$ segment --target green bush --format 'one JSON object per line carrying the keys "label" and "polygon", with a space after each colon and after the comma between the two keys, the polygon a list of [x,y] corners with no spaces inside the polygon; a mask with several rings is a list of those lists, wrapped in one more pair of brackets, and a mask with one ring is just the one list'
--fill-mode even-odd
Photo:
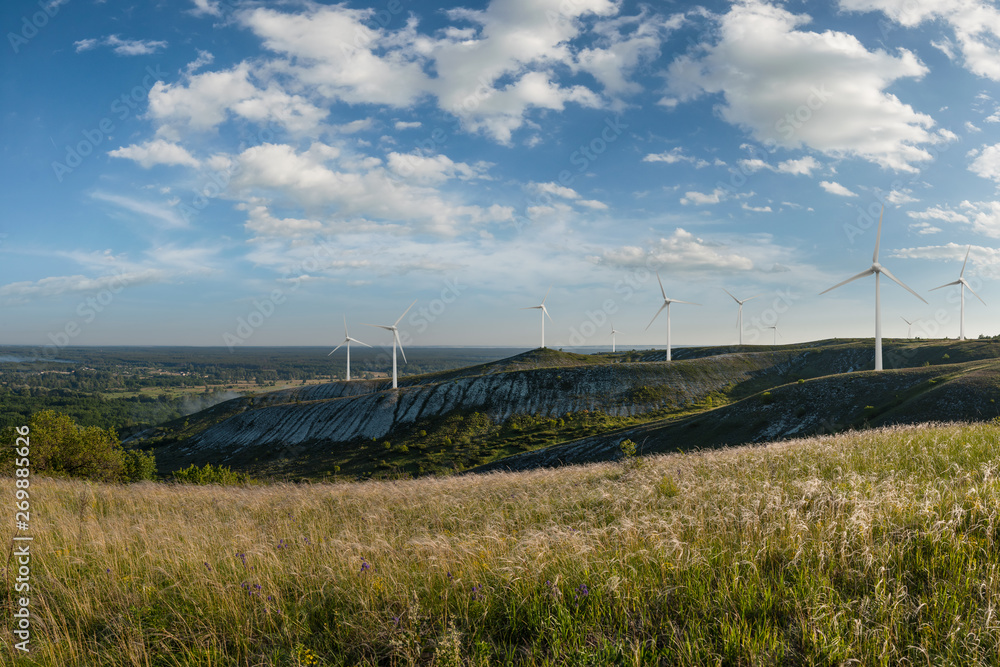
{"label": "green bush", "polygon": [[29,422],[31,451],[31,465],[35,473],[48,476],[82,478],[107,482],[127,481],[125,455],[115,430],[96,427],[79,427],[69,415],[46,410],[34,414]]}
{"label": "green bush", "polygon": [[124,475],[125,481],[134,482],[149,480],[155,480],[157,469],[156,471],[155,457],[152,451],[127,450],[123,452]]}
{"label": "green bush", "polygon": [[174,482],[205,485],[209,484],[230,485],[246,484],[251,480],[248,474],[233,472],[230,468],[219,465],[214,467],[208,462],[204,467],[200,468],[193,464],[185,469],[174,471],[172,477]]}

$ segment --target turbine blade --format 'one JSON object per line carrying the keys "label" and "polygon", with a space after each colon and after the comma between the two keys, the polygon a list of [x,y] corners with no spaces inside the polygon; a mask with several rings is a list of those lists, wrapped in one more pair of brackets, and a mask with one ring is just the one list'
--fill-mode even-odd
{"label": "turbine blade", "polygon": [[348,328],[347,326],[346,319],[346,315],[344,315],[344,316],[345,338],[349,338]]}
{"label": "turbine blade", "polygon": [[344,343],[342,343],[339,345],[331,351],[331,352],[327,355],[330,356],[344,345]]}
{"label": "turbine blade", "polygon": [[398,335],[398,330],[394,330],[394,337],[395,341],[398,346],[403,359],[403,363],[407,363],[404,350]]}
{"label": "turbine blade", "polygon": [[407,313],[417,302],[417,300],[414,300],[414,301],[395,322],[393,326],[395,326],[399,324],[399,323]]}
{"label": "turbine blade", "polygon": [[393,331],[395,330],[395,326],[377,325],[365,323],[363,323],[364,325],[373,327],[377,328],[381,328],[386,330]]}
{"label": "turbine blade", "polygon": [[960,273],[960,277],[961,279],[964,275],[964,270],[965,270],[968,258],[971,251],[971,245],[969,245],[965,259],[963,263],[963,265],[962,269]]}
{"label": "turbine blade", "polygon": [[542,305],[544,305],[546,299],[552,288],[551,284],[541,302]]}
{"label": "turbine blade", "polygon": [[658,316],[667,306],[667,302],[664,302],[664,303],[657,312],[644,331],[649,329],[652,324]]}
{"label": "turbine blade", "polygon": [[722,288],[724,292],[725,292],[739,304],[743,305],[742,304],[734,295],[729,292],[724,288]]}
{"label": "turbine blade", "polygon": [[820,293],[820,295],[824,294],[844,285],[860,278],[865,277],[874,273],[874,269],[870,268],[832,287],[827,289]]}
{"label": "turbine blade", "polygon": [[908,325],[912,325],[912,322],[911,322],[904,317],[900,316],[902,320],[908,324]]}
{"label": "turbine blade", "polygon": [[925,303],[929,303],[925,299],[912,289],[903,283],[893,275],[893,274],[883,267],[881,270],[882,273],[901,286]]}
{"label": "turbine blade", "polygon": [[535,306],[533,307],[524,307],[519,309],[539,309],[543,307],[541,306]]}
{"label": "turbine blade", "polygon": [[938,287],[930,289],[929,291],[934,291],[938,289],[941,289],[945,287],[962,284],[963,280],[959,278],[959,280],[954,281]]}
{"label": "turbine blade", "polygon": [[968,288],[970,292],[985,305],[987,305],[983,299],[976,293],[974,291],[968,284],[968,283],[963,280],[963,284]]}
{"label": "turbine blade", "polygon": [[660,288],[661,288],[661,294],[666,302],[667,298],[665,294],[665,291],[663,287],[662,282],[659,276],[657,270],[656,274]]}
{"label": "turbine blade", "polygon": [[348,337],[350,338],[347,339],[352,342],[360,344],[371,348],[372,346],[357,339]]}
{"label": "turbine blade", "polygon": [[877,263],[878,261],[882,220],[884,212],[884,204],[881,211],[878,225],[876,242],[875,249],[873,255],[873,263]]}
{"label": "turbine blade", "polygon": [[757,294],[755,295],[743,300],[743,304],[744,303],[747,301],[763,296],[763,294]]}
{"label": "turbine blade", "polygon": [[694,302],[690,302],[676,299],[670,299],[669,301],[673,303],[678,303],[692,305],[698,305],[698,306],[702,305],[702,304]]}
{"label": "turbine blade", "polygon": [[544,304],[540,307],[544,315],[549,318],[550,321],[554,322],[549,314],[548,315],[547,309],[544,305]]}

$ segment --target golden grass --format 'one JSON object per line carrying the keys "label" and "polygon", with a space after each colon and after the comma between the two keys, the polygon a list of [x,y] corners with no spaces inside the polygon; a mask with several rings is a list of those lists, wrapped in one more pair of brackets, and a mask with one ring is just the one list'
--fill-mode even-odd
{"label": "golden grass", "polygon": [[[652,457],[633,468],[611,463],[527,472],[383,482],[224,488],[146,483],[124,486],[46,479],[32,480],[32,644],[31,665],[558,664],[998,664],[1000,598],[998,428],[990,425],[937,425],[888,429],[753,447]],[[15,656],[7,634],[2,656]]]}

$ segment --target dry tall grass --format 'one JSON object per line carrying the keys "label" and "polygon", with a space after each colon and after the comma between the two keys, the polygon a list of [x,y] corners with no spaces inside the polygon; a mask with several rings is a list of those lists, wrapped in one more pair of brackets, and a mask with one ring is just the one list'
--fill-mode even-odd
{"label": "dry tall grass", "polygon": [[[224,488],[147,484],[120,486],[40,479],[33,481],[33,652],[24,664],[63,666],[143,665],[568,664],[1000,664],[1000,550],[1000,486],[997,479],[1000,428],[989,425],[939,425],[881,430],[755,447],[654,457],[637,466],[603,464],[522,473],[353,484]],[[3,657],[15,657],[9,633],[4,635]]]}

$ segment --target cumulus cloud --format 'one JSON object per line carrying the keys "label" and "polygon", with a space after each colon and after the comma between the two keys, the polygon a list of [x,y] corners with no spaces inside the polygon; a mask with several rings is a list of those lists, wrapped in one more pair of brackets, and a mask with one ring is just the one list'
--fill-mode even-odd
{"label": "cumulus cloud", "polygon": [[198,167],[200,163],[183,146],[160,139],[156,139],[145,143],[132,145],[113,150],[108,153],[110,156],[134,160],[146,169],[158,164],[173,165],[184,165],[194,167]]}
{"label": "cumulus cloud", "polygon": [[[914,27],[925,22],[937,22],[950,28],[955,42],[964,59],[965,67],[975,74],[1000,82],[1000,11],[994,4],[977,0],[839,0],[841,9],[856,11],[879,11],[902,26]],[[953,42],[948,38],[940,40],[932,40],[931,44],[940,49],[951,59],[958,59]]]}
{"label": "cumulus cloud", "polygon": [[688,269],[739,270],[744,271],[754,269],[754,263],[749,257],[722,243],[707,241],[681,228],[677,228],[671,236],[659,238],[648,247],[630,246],[607,250],[599,257],[595,258],[602,264],[624,268],[633,268],[653,266],[669,266],[673,272]]}
{"label": "cumulus cloud", "polygon": [[721,94],[720,116],[729,123],[745,129],[758,142],[792,149],[804,146],[834,157],[855,156],[894,170],[913,172],[915,163],[932,159],[926,146],[954,139],[947,131],[932,132],[935,120],[905,104],[886,90],[899,79],[920,79],[928,70],[913,53],[901,49],[896,57],[882,50],[868,51],[852,34],[830,31],[820,33],[800,30],[811,18],[754,0],[734,4],[728,13],[719,19],[718,41],[704,44],[673,62],[668,69],[668,93],[684,102],[709,94]]}
{"label": "cumulus cloud", "polygon": [[988,146],[984,146],[981,150],[973,150],[968,155],[975,158],[969,167],[970,171],[983,178],[992,180],[1000,184],[1000,143]]}
{"label": "cumulus cloud", "polygon": [[857,197],[857,194],[846,187],[836,182],[826,181],[822,181],[818,184],[827,192],[836,195],[846,197]]}

